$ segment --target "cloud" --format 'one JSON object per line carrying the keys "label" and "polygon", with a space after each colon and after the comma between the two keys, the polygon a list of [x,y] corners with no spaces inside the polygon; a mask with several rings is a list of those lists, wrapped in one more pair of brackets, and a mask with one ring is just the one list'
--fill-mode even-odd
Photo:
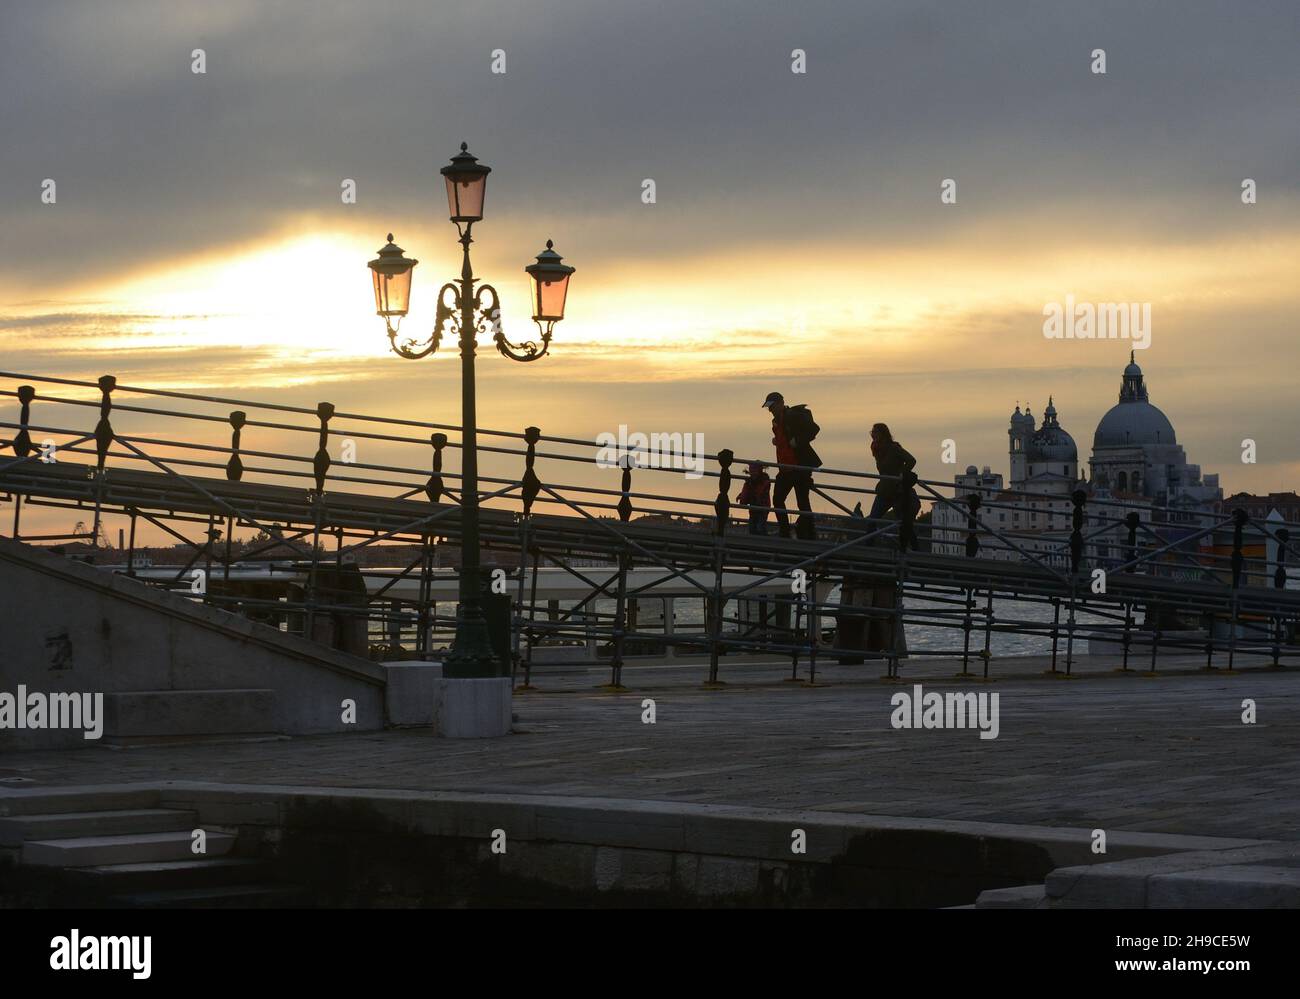
{"label": "cloud", "polygon": [[[5,139],[0,156],[0,357],[4,366],[81,378],[111,370],[127,382],[315,401],[330,395],[356,409],[460,418],[455,359],[408,365],[390,357],[365,303],[363,263],[391,228],[420,260],[418,322],[427,325],[433,291],[458,265],[436,171],[463,139],[494,168],[475,259],[518,310],[520,268],[549,236],[578,268],[569,313],[549,358],[537,365],[479,368],[483,422],[592,436],[595,421],[689,422],[739,453],[767,447],[757,398],[777,384],[816,403],[834,460],[862,462],[861,428],[881,417],[926,446],[960,433],[962,459],[996,464],[1005,446],[1004,419],[1017,398],[1041,408],[1049,391],[1082,442],[1114,393],[1113,344],[1067,354],[1037,333],[1040,305],[1072,291],[1101,300],[1154,301],[1158,325],[1149,376],[1197,461],[1226,470],[1241,436],[1268,438],[1264,461],[1294,461],[1295,262],[1300,258],[1300,66],[1293,55],[1300,14],[1292,0],[1262,0],[1244,9],[1224,2],[956,4],[934,0],[744,0],[623,5],[593,0],[481,0],[473,4],[155,0],[60,0],[6,7],[0,50]],[[255,266],[230,283],[248,301],[278,300],[282,313],[256,326],[219,292],[166,313],[156,297],[174,268],[243,256],[285,234],[324,231],[356,243],[357,312],[339,313],[339,338],[319,350],[319,304],[354,272]],[[103,291],[139,275],[156,277],[148,293],[117,301]],[[1240,204],[1241,178],[1259,181],[1259,205]],[[958,204],[939,205],[939,182],[957,179]],[[1107,49],[1108,74],[1087,72],[1092,48]],[[358,205],[340,203],[342,178],[358,181]],[[809,73],[790,73],[790,51],[806,49]],[[40,204],[40,182],[57,179],[58,203]],[[207,50],[208,74],[190,73],[190,51]],[[657,180],[657,204],[640,203],[641,180]],[[490,53],[505,49],[509,73],[490,74]],[[516,311],[507,332],[531,329]],[[1265,472],[1235,466],[1242,482]]]}
{"label": "cloud", "polygon": [[[441,218],[435,170],[463,138],[494,167],[488,211],[533,231],[541,225],[592,257],[635,259],[785,239],[802,231],[878,245],[934,238],[953,223],[938,207],[939,179],[957,178],[962,222],[1054,209],[1053,243],[1080,228],[1140,218],[1180,236],[1193,236],[1236,220],[1235,186],[1247,175],[1295,223],[1300,141],[1291,123],[1300,79],[1294,52],[1298,13],[1290,0],[1265,0],[1244,11],[1210,0],[1179,3],[1176,18],[1162,5],[1043,3],[1001,6],[928,2],[661,2],[652,9],[579,0],[549,4],[490,0],[459,8],[413,1],[221,3],[128,0],[110,5],[87,1],[28,5],[9,12],[0,44],[0,86],[11,97],[0,163],[5,230],[1,261],[7,282],[85,280],[228,243],[257,240],[302,212],[341,220],[361,212],[433,225]],[[357,179],[360,200],[350,216],[338,196],[342,178]],[[48,176],[59,181],[58,205],[41,205],[39,184]],[[1107,76],[1086,71],[1093,46],[1107,47]],[[640,204],[640,181],[657,180],[659,203]],[[207,50],[208,74],[190,73],[190,51]],[[808,74],[790,73],[790,51],[807,50]],[[507,52],[508,74],[489,73],[490,52]]]}

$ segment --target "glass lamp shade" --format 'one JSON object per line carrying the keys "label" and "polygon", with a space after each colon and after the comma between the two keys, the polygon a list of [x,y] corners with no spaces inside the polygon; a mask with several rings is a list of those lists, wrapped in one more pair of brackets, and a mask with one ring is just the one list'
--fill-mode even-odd
{"label": "glass lamp shade", "polygon": [[529,274],[532,285],[533,320],[551,322],[563,320],[569,279],[576,268],[562,263],[562,257],[552,249],[553,243],[548,240],[546,249],[537,256],[536,263],[526,266],[525,271]]}
{"label": "glass lamp shade", "polygon": [[450,220],[457,223],[471,223],[483,219],[486,179],[492,168],[477,162],[477,158],[467,152],[467,144],[462,143],[460,153],[453,157],[450,164],[440,169],[446,184]]}
{"label": "glass lamp shade", "polygon": [[400,274],[388,275],[375,270],[373,275],[377,314],[386,317],[404,317],[409,311],[409,298],[412,275],[411,268]]}
{"label": "glass lamp shade", "polygon": [[377,314],[384,317],[404,317],[408,311],[413,268],[419,262],[405,257],[402,249],[393,243],[393,236],[390,232],[387,245],[378,251],[378,257],[367,264],[372,271]]}

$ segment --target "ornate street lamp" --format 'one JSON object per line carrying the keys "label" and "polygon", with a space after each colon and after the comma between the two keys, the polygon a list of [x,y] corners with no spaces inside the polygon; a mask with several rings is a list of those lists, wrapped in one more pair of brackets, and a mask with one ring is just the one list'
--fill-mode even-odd
{"label": "ornate street lamp", "polygon": [[368,263],[372,271],[377,313],[387,319],[405,317],[409,307],[409,299],[413,267],[419,262],[405,257],[402,249],[393,243],[393,234],[389,232],[387,245],[379,251],[376,259]]}
{"label": "ornate street lamp", "polygon": [[392,351],[405,358],[416,359],[435,353],[445,332],[457,334],[462,362],[462,561],[455,641],[442,667],[447,678],[499,676],[508,673],[492,651],[480,596],[479,514],[474,360],[478,333],[490,331],[501,354],[516,361],[533,361],[547,354],[555,323],[563,318],[569,278],[576,268],[564,264],[549,241],[534,263],[524,268],[531,278],[533,317],[541,334],[540,342],[510,343],[501,329],[499,295],[490,284],[477,284],[470,263],[471,226],[482,219],[488,167],[479,163],[462,142],[460,152],[441,171],[446,183],[450,221],[456,225],[464,258],[459,282],[447,282],[439,291],[433,332],[426,339],[417,337],[399,338],[400,323],[409,310],[412,271],[418,261],[406,257],[389,233],[388,242],[369,263],[373,278],[377,314],[384,318]]}

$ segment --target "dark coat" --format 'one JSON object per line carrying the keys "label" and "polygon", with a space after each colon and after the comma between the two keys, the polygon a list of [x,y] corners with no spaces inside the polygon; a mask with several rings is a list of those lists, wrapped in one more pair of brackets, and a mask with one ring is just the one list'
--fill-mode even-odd
{"label": "dark coat", "polygon": [[881,476],[894,476],[899,478],[882,478],[876,487],[879,495],[892,496],[897,495],[901,489],[910,489],[916,482],[916,475],[910,474],[917,460],[896,441],[890,441],[875,456],[877,470]]}
{"label": "dark coat", "polygon": [[795,452],[798,464],[815,468],[823,465],[821,460],[811,443],[819,432],[820,428],[813,419],[811,412],[804,403],[786,407],[782,416],[782,424],[786,434]]}

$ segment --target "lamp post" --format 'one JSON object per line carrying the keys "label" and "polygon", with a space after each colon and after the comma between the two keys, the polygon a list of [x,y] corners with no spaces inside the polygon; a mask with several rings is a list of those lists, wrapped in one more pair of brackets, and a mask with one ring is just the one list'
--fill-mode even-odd
{"label": "lamp post", "polygon": [[460,151],[441,171],[446,183],[450,221],[457,227],[463,258],[460,280],[440,288],[433,332],[426,338],[398,336],[401,320],[408,313],[413,269],[418,261],[405,257],[389,233],[388,242],[368,265],[372,271],[377,314],[385,319],[391,349],[403,358],[418,359],[435,353],[445,332],[458,335],[462,368],[462,484],[460,500],[462,527],[462,561],[455,641],[443,664],[444,677],[471,678],[509,675],[491,648],[480,592],[479,513],[475,384],[475,357],[478,333],[490,331],[497,348],[504,357],[525,363],[547,355],[555,323],[563,318],[569,278],[576,268],[564,264],[549,241],[534,263],[524,267],[532,282],[532,313],[541,335],[540,342],[510,343],[501,329],[499,295],[491,285],[478,283],[472,271],[470,252],[472,225],[482,220],[486,180],[491,168],[478,162],[463,142]]}

